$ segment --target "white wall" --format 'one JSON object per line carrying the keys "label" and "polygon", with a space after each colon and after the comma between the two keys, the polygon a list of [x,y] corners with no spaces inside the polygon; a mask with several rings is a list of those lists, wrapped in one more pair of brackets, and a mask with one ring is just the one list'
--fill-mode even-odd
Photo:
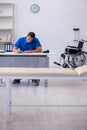
{"label": "white wall", "polygon": [[[26,35],[30,31],[34,31],[41,42],[43,47],[43,50],[49,49],[52,52],[56,52],[56,55],[51,57],[50,65],[53,66],[53,62],[54,60],[58,60],[61,53],[63,52],[66,45],[71,45],[75,43],[73,43],[74,37],[74,33],[72,29],[75,27],[79,27],[80,29],[80,37],[87,40],[87,0],[0,0],[0,2],[13,2],[15,5],[15,25],[14,29],[15,41],[18,37]],[[31,4],[34,4],[32,3],[36,3],[40,5],[40,12],[37,14],[35,14],[31,13],[30,8]],[[87,51],[87,45],[84,46],[85,50]]]}

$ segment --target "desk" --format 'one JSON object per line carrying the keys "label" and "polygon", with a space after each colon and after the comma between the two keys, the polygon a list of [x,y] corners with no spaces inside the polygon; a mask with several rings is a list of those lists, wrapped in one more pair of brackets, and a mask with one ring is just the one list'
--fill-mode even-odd
{"label": "desk", "polygon": [[49,56],[53,55],[54,54],[56,53],[17,53],[11,52],[7,52],[5,53],[0,53],[0,67],[27,67],[31,68],[29,67],[36,68],[48,68],[49,66]]}

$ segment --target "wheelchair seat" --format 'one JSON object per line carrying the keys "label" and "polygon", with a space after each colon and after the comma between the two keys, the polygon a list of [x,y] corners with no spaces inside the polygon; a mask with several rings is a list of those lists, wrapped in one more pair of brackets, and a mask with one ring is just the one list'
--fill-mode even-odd
{"label": "wheelchair seat", "polygon": [[84,42],[83,41],[79,41],[78,46],[77,47],[73,46],[67,46],[65,49],[65,54],[75,54],[79,52],[81,52],[81,51],[83,47]]}

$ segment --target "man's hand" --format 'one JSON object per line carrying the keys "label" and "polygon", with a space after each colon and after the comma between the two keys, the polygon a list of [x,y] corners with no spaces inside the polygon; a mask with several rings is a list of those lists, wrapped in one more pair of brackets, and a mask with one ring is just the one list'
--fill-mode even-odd
{"label": "man's hand", "polygon": [[18,48],[14,46],[12,51],[15,52],[21,52],[20,48]]}

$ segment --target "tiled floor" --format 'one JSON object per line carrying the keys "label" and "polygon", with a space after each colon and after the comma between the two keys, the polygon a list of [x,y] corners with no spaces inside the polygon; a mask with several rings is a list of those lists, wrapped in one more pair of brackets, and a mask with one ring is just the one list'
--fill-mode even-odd
{"label": "tiled floor", "polygon": [[[79,80],[67,80],[60,79],[62,80],[54,80],[56,81],[49,80],[49,87],[44,87],[43,85],[43,81],[41,81],[40,87],[36,86],[27,85],[27,81],[22,80],[20,85],[12,85],[12,104],[14,105],[12,108],[11,121],[10,123],[6,123],[5,121],[5,117],[6,93],[6,88],[4,85],[0,87],[0,130],[87,130],[87,81]],[[36,105],[34,106],[29,106],[31,105]]]}

